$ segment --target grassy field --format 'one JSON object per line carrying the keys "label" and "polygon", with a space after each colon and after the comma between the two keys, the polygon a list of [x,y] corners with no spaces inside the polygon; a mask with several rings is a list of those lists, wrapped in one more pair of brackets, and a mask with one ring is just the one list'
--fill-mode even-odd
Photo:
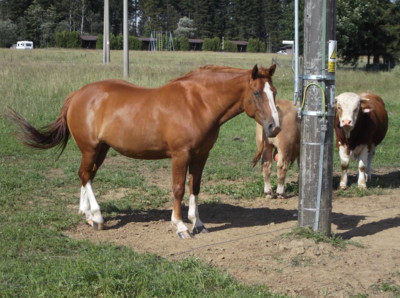
{"label": "grassy field", "polygon": [[[21,146],[12,135],[13,129],[4,116],[9,106],[18,111],[36,126],[43,126],[55,119],[67,94],[91,82],[108,78],[122,78],[122,52],[111,52],[111,65],[102,65],[102,51],[66,50],[44,50],[22,51],[0,49],[0,165],[0,297],[51,296],[75,297],[80,296],[127,296],[152,297],[156,296],[253,297],[274,295],[265,287],[252,287],[241,284],[227,275],[195,259],[172,263],[152,255],[139,254],[127,248],[106,244],[95,244],[85,241],[79,241],[63,236],[62,231],[72,227],[83,219],[77,215],[79,189],[78,169],[81,154],[71,140],[63,155],[58,160],[56,151],[37,151]],[[210,155],[205,171],[203,192],[208,193],[217,203],[219,195],[226,195],[239,200],[249,200],[262,195],[262,183],[259,167],[252,168],[251,162],[255,147],[255,122],[242,114],[223,126],[218,140]],[[292,98],[293,78],[290,66],[290,57],[282,55],[254,54],[210,53],[130,52],[130,82],[149,87],[159,86],[201,65],[210,64],[225,65],[251,69],[256,63],[267,68],[275,58],[279,62],[274,83],[280,98]],[[171,201],[171,194],[163,189],[148,183],[140,173],[161,167],[169,168],[169,160],[147,162],[127,159],[123,162],[107,163],[99,172],[95,182],[95,191],[98,197],[120,187],[135,189],[134,193],[117,200],[101,202],[104,217],[117,213],[160,207]],[[389,112],[390,126],[386,139],[378,149],[372,168],[399,168],[400,144],[399,136],[400,124],[398,92],[400,72],[398,68],[391,72],[373,73],[339,70],[337,74],[336,94],[346,91],[360,92],[367,90],[380,94],[385,101]],[[351,187],[348,191],[338,195],[360,195],[355,187]],[[366,194],[382,191],[377,184],[362,193]],[[339,171],[336,155],[334,169]],[[118,156],[112,150],[108,156]],[[289,190],[296,193],[296,185]],[[235,182],[226,186],[226,180]],[[289,175],[296,174],[294,168]]]}

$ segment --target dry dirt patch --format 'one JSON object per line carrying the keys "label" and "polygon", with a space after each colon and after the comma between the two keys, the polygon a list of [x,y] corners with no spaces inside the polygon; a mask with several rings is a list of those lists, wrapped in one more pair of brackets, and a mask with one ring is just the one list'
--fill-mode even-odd
{"label": "dry dirt patch", "polygon": [[171,212],[169,208],[153,210],[131,214],[121,214],[114,218],[108,218],[106,231],[96,232],[83,223],[65,234],[75,238],[110,242],[127,246],[139,252],[150,252],[171,260],[178,260],[190,256],[199,258],[212,265],[227,271],[236,278],[248,284],[267,284],[273,292],[286,293],[295,296],[318,297],[347,297],[360,294],[368,294],[368,297],[391,297],[392,293],[379,291],[379,287],[385,283],[400,286],[400,188],[395,188],[382,195],[357,198],[334,198],[332,232],[344,238],[358,243],[364,247],[349,245],[344,249],[334,247],[328,243],[316,243],[312,240],[288,238],[282,237],[297,225],[297,197],[284,200],[268,200],[261,198],[254,200],[244,200],[239,202],[227,199],[218,204],[202,204],[199,208],[200,216],[211,233],[197,235],[194,239],[183,241],[175,235],[169,223]]}

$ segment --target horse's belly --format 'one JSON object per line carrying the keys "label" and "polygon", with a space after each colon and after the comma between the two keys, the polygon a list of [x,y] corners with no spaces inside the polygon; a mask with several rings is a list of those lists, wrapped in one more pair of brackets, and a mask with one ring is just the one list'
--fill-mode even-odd
{"label": "horse's belly", "polygon": [[159,139],[154,139],[150,136],[140,135],[128,135],[130,136],[116,134],[102,139],[102,141],[107,144],[118,152],[128,157],[139,159],[161,159],[170,157],[170,153],[167,144]]}
{"label": "horse's belly", "polygon": [[139,159],[149,159],[147,160],[161,159],[170,158],[171,157],[168,151],[162,151],[142,150],[143,151],[127,150],[126,148],[120,149],[122,148],[116,148],[112,146],[111,147],[113,148],[118,152],[125,156],[132,158]]}

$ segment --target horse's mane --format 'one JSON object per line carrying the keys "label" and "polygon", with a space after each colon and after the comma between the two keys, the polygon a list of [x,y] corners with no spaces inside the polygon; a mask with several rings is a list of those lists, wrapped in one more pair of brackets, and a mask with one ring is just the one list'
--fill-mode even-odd
{"label": "horse's mane", "polygon": [[192,78],[193,76],[207,72],[218,73],[230,73],[239,74],[248,73],[251,71],[250,70],[226,66],[212,65],[206,65],[204,66],[198,67],[198,68],[180,77],[171,80],[168,82],[173,82],[180,81]]}

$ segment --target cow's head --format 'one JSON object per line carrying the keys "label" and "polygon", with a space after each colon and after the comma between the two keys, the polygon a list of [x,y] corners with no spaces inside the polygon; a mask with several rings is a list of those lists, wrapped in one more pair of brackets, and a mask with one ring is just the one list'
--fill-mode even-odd
{"label": "cow's head", "polygon": [[363,113],[370,113],[371,109],[368,103],[368,98],[364,98],[359,95],[355,93],[349,92],[345,92],[335,97],[335,107],[337,115],[339,118],[339,124],[343,129],[347,138],[349,138],[350,134],[356,123],[358,115],[362,112]]}

